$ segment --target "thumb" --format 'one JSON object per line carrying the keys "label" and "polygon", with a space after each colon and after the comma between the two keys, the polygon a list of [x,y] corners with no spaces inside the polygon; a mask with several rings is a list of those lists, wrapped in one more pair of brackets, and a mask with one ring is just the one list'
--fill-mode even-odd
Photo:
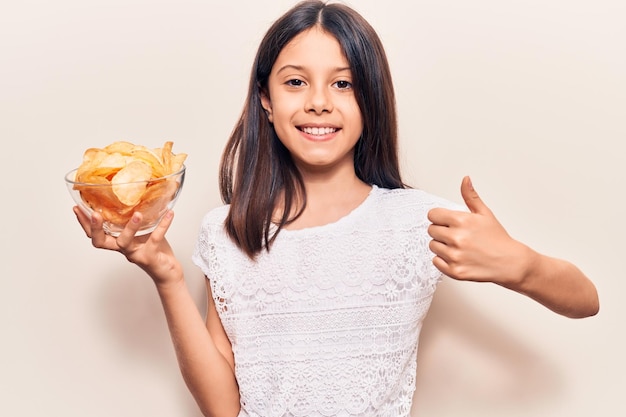
{"label": "thumb", "polygon": [[461,193],[466,205],[472,213],[485,214],[490,212],[489,208],[485,204],[480,197],[474,188],[470,178],[471,177],[467,176],[463,178],[461,186]]}

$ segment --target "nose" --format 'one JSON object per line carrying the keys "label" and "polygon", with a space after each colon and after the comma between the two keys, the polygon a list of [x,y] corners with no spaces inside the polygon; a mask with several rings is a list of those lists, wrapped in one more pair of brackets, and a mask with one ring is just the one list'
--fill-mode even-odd
{"label": "nose", "polygon": [[329,113],[333,111],[332,98],[330,92],[327,87],[323,86],[314,87],[312,86],[309,90],[305,106],[305,110],[308,112],[312,112],[316,114],[322,114],[325,112]]}

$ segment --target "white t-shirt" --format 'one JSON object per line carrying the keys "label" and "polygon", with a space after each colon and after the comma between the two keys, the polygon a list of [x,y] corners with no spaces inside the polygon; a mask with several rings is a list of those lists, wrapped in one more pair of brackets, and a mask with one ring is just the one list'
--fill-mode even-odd
{"label": "white t-shirt", "polygon": [[228,238],[223,225],[229,206],[219,207],[209,212],[203,220],[193,259],[209,279],[218,313],[232,345],[241,398],[240,417],[317,416],[409,416],[415,385],[417,344],[422,322],[430,305],[436,284],[443,274],[434,267],[429,247],[427,211],[435,207],[459,208],[452,203],[419,190],[409,189],[388,190],[374,186],[365,201],[350,213],[334,223],[300,230],[281,230],[269,252],[262,251],[253,262]]}

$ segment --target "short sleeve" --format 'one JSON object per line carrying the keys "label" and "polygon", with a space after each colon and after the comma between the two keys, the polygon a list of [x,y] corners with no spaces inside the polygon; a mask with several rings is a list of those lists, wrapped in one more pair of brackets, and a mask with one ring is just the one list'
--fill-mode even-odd
{"label": "short sleeve", "polygon": [[212,271],[216,263],[216,251],[217,239],[221,238],[225,234],[224,229],[224,220],[228,212],[228,206],[221,206],[211,211],[205,215],[202,221],[192,256],[192,262],[201,269],[205,276],[209,277],[213,275]]}

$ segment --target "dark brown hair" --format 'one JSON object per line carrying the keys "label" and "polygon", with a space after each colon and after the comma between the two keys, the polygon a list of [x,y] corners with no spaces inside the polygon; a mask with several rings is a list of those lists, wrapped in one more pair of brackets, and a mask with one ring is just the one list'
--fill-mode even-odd
{"label": "dark brown hair", "polygon": [[[261,105],[261,92],[266,91],[271,70],[280,52],[296,35],[317,25],[337,39],[350,66],[356,99],[364,121],[363,132],[355,147],[354,162],[356,175],[364,182],[386,188],[405,188],[399,171],[395,98],[388,62],[380,39],[368,22],[354,10],[342,4],[328,4],[322,1],[303,1],[288,11],[272,25],[261,42],[253,65],[246,104],[226,146],[222,157],[220,173],[220,188],[223,201],[231,206],[225,224],[226,231],[236,244],[251,258],[264,248],[268,250],[280,229],[298,216],[306,203],[305,184],[288,151],[279,140]],[[271,222],[282,192],[282,217],[274,227]],[[295,201],[304,202],[293,216]]]}

